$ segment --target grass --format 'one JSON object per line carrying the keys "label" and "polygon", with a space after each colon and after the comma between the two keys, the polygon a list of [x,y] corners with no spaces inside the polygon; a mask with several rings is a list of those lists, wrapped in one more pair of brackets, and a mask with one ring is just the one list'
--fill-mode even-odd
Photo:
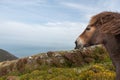
{"label": "grass", "polygon": [[[46,56],[45,59],[37,59],[36,61],[34,60],[30,63],[26,62],[28,61],[27,58],[17,61],[19,62],[15,69],[12,69],[15,71],[9,72],[10,73],[0,77],[0,80],[12,79],[15,80],[115,80],[115,69],[112,64],[110,59],[105,49],[103,48],[96,47],[94,50],[89,49],[84,52],[74,51],[70,52],[70,53],[65,51],[59,52],[48,52],[51,54],[58,54],[58,53],[62,54],[62,57],[58,57],[56,58],[51,56],[47,58]],[[52,62],[47,63],[45,60],[51,60]],[[64,62],[60,63],[62,59],[62,61]],[[38,56],[40,55],[35,55]],[[36,58],[35,56],[34,58]]]}
{"label": "grass", "polygon": [[[115,80],[115,70],[113,66],[112,67],[111,63],[107,63],[101,64],[103,63],[96,63],[98,64],[93,64],[87,65],[80,67],[74,67],[70,68],[68,67],[64,68],[52,67],[47,66],[42,69],[37,69],[25,74],[20,74],[22,75],[16,76],[20,79],[18,80]],[[0,78],[0,80],[5,80],[4,76],[3,78]]]}

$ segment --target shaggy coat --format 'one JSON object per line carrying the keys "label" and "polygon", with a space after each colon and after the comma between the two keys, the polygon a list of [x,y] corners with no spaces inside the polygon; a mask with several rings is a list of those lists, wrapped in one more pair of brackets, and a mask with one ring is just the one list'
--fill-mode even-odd
{"label": "shaggy coat", "polygon": [[95,25],[96,27],[100,27],[101,32],[103,33],[107,33],[108,35],[108,33],[113,35],[117,35],[120,34],[120,14],[119,13],[107,12],[103,12],[101,13],[96,15],[92,17],[92,19],[90,21],[90,25]]}
{"label": "shaggy coat", "polygon": [[76,43],[75,41],[76,47],[74,48],[78,49],[82,47],[86,47],[99,44],[103,44],[109,53],[110,57],[112,60],[114,67],[115,65],[116,71],[116,80],[120,80],[120,13],[112,12],[103,12],[101,13],[100,13],[92,17],[87,27],[81,35],[77,38]]}

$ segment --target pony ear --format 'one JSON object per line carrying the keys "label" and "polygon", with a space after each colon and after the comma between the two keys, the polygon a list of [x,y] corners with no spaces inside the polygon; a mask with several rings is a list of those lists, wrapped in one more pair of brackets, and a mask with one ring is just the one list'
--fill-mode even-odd
{"label": "pony ear", "polygon": [[100,27],[100,31],[103,33],[108,34],[116,35],[120,34],[120,20],[111,20],[111,21],[105,24],[104,24]]}

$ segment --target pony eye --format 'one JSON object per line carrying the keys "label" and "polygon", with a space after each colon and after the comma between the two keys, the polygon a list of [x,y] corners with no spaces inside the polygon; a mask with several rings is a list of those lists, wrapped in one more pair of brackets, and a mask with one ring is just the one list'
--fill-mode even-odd
{"label": "pony eye", "polygon": [[86,30],[90,30],[90,28],[86,28]]}

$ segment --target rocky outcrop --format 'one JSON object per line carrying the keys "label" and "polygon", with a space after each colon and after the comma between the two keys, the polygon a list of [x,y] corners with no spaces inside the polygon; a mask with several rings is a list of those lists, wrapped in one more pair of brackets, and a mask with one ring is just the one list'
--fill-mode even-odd
{"label": "rocky outcrop", "polygon": [[14,72],[16,71],[17,72],[24,73],[26,71],[31,71],[36,69],[40,69],[40,67],[44,65],[45,67],[45,65],[55,67],[66,67],[81,66],[85,64],[87,64],[100,61],[104,61],[108,56],[106,52],[103,48],[91,48],[93,49],[82,50],[78,50],[64,51],[60,51],[54,52],[50,51],[46,53],[42,53],[37,55],[27,57],[16,60],[10,61],[1,62],[0,65],[0,76],[2,76],[10,73],[14,71]]}

